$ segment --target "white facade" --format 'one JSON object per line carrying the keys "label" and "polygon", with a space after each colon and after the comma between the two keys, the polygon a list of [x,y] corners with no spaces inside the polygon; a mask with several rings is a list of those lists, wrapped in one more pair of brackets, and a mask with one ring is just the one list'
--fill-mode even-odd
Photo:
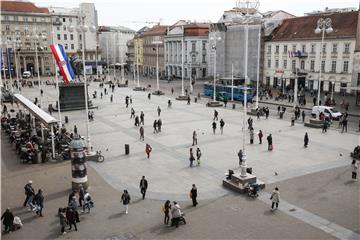
{"label": "white facade", "polygon": [[[208,76],[208,66],[210,51],[209,47],[208,36],[184,36],[184,31],[183,26],[177,26],[169,31],[167,35],[164,37],[165,51],[165,70],[168,76],[182,77],[182,63],[184,63],[184,78],[190,78],[190,76],[197,78],[203,78]],[[184,62],[182,62],[182,55],[184,51]]]}
{"label": "white facade", "polygon": [[[321,45],[321,40],[286,41],[282,42],[278,41],[270,41],[265,43],[264,54],[264,65],[263,84],[276,87],[284,85],[293,87],[296,69],[300,75],[298,83],[300,87],[305,87],[309,89],[318,89],[318,83],[320,66],[322,65],[321,86],[322,91],[331,92],[331,87],[334,83],[334,91],[337,92],[343,91],[350,92],[352,76],[355,42],[355,38],[349,38],[345,39],[325,39],[323,47]],[[289,51],[300,52],[300,57],[289,57]],[[320,63],[320,51],[323,51],[322,58],[322,63]]]}

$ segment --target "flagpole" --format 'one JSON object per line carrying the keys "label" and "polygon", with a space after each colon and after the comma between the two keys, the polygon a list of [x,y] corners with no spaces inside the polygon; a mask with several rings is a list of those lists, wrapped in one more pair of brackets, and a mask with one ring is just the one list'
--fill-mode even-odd
{"label": "flagpole", "polygon": [[[58,73],[57,66],[54,56],[53,58],[55,74],[55,77],[57,93],[57,103],[58,101],[57,107],[59,122],[59,129],[63,128],[62,127],[61,113],[60,106],[60,94]],[[53,29],[52,31],[52,41],[54,45],[55,43],[55,33]]]}
{"label": "flagpole", "polygon": [[[1,67],[3,71],[4,77],[4,79],[5,89],[9,90],[8,89],[8,85],[6,81],[6,74],[4,61],[2,53],[2,47],[1,49],[1,60],[2,62]],[[1,76],[1,72],[0,74]]]}
{"label": "flagpole", "polygon": [[11,71],[11,63],[10,54],[11,48],[7,48],[6,52],[7,56],[7,61],[9,76],[10,80],[11,90],[12,94],[14,94],[13,83]]}
{"label": "flagpole", "polygon": [[0,48],[0,69],[1,67],[0,72],[0,86],[3,87],[3,84],[1,72],[3,65],[2,52],[2,48]]}

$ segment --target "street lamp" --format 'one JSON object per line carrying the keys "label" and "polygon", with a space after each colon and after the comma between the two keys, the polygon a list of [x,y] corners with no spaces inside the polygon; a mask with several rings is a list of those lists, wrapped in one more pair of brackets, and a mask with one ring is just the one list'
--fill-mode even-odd
{"label": "street lamp", "polygon": [[[191,53],[190,69],[190,93],[194,92],[193,91],[192,76],[192,63],[194,57],[195,59],[195,63],[196,65],[196,61],[198,53],[196,52],[192,52],[194,53]],[[195,74],[196,72],[196,66],[195,68]],[[196,78],[196,73],[195,76]]]}
{"label": "street lamp", "polygon": [[162,91],[160,91],[159,84],[159,44],[162,44],[163,42],[159,40],[155,40],[157,41],[154,41],[151,43],[156,45],[156,60],[157,60],[156,64],[156,68],[157,84],[157,90],[152,94],[157,95],[163,95]]}
{"label": "street lamp", "polygon": [[213,92],[213,100],[207,104],[209,105],[207,106],[214,107],[218,107],[223,105],[220,102],[216,101],[216,73],[216,65],[217,45],[217,41],[220,41],[221,39],[221,37],[216,36],[216,32],[213,37],[210,37],[210,40],[213,41],[212,49],[214,50],[214,75]]}
{"label": "street lamp", "polygon": [[[86,124],[87,144],[87,154],[91,154],[91,148],[90,129],[88,115],[89,115],[88,106],[88,98],[87,83],[85,67],[85,37],[86,33],[89,29],[89,27],[85,24],[85,16],[83,15],[82,14],[81,19],[82,21],[80,25],[77,26],[76,30],[77,32],[82,34],[82,54],[83,68],[84,88],[85,96]],[[71,25],[69,28],[69,31],[72,32],[75,30],[75,27]],[[95,32],[97,27],[93,26],[90,29],[91,32]]]}
{"label": "street lamp", "polygon": [[[8,66],[8,70],[10,82],[10,85],[12,94],[14,94],[13,83],[11,69],[11,63],[10,58],[11,60],[10,52],[8,56],[8,51],[10,51],[10,49],[8,49],[8,45],[10,44],[10,41],[6,41],[8,40],[4,41],[6,52],[6,56],[8,60],[7,62]],[[4,74],[6,77],[5,72],[5,67],[4,70]]]}
{"label": "street lamp", "polygon": [[[319,64],[320,68],[319,72],[318,89],[318,93],[317,104],[319,107],[320,103],[320,93],[322,69],[322,62],[323,46],[324,42],[325,32],[328,33],[328,34],[333,32],[333,28],[331,26],[332,20],[329,18],[324,18],[326,19],[320,18],[317,22],[317,28],[315,29],[315,33],[318,34],[322,33],[322,37],[320,49],[320,55]],[[319,118],[319,111],[317,111],[317,118]]]}
{"label": "street lamp", "polygon": [[257,57],[258,58],[257,65],[257,77],[256,94],[256,109],[258,109],[259,105],[259,83],[260,67],[260,53],[261,37],[261,24],[259,28],[258,39],[258,50],[257,48],[258,52]]}

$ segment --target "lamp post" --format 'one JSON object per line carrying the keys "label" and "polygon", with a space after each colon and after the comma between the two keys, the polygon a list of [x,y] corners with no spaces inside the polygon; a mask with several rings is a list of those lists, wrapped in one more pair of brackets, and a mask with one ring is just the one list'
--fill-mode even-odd
{"label": "lamp post", "polygon": [[257,51],[258,49],[257,60],[258,60],[257,63],[257,77],[256,94],[256,107],[254,108],[258,109],[259,105],[259,86],[260,64],[260,53],[261,37],[261,24],[259,28],[258,39],[258,47]]}
{"label": "lamp post", "polygon": [[232,66],[231,70],[232,68],[231,73],[232,71],[231,80],[231,86],[232,84],[231,91],[231,101],[235,100],[233,99],[234,89],[234,73],[233,68],[233,64],[232,62]]}
{"label": "lamp post", "polygon": [[[322,69],[322,62],[323,46],[324,42],[325,32],[329,34],[329,33],[333,32],[333,29],[331,25],[332,22],[330,18],[324,18],[326,19],[320,18],[317,22],[317,28],[315,29],[315,33],[318,34],[322,33],[321,43],[320,50],[320,54],[319,65],[320,69],[319,71],[318,90],[317,104],[319,107],[320,103],[320,93]],[[319,118],[319,111],[317,111],[317,118]]]}
{"label": "lamp post", "polygon": [[[8,67],[9,78],[10,80],[10,85],[12,94],[14,94],[13,82],[12,78],[11,67],[11,59],[10,52],[8,52],[8,51],[12,50],[8,48],[9,43],[10,42],[6,40],[4,43],[5,43],[6,55]],[[4,69],[4,76],[5,74],[5,67]]]}
{"label": "lamp post", "polygon": [[113,61],[114,73],[113,71],[114,77],[114,83],[116,79],[116,56],[117,58],[116,49],[116,35],[117,31],[115,31],[114,33],[114,37],[113,41],[114,39],[113,52]]}
{"label": "lamp post", "polygon": [[159,44],[162,44],[163,42],[159,40],[151,42],[156,45],[156,69],[157,85],[157,90],[152,94],[157,95],[163,95],[162,91],[160,91],[159,82]]}
{"label": "lamp post", "polygon": [[182,63],[182,67],[181,76],[182,77],[181,84],[181,95],[176,98],[178,100],[183,100],[181,101],[187,100],[187,96],[184,95],[184,36],[185,34],[184,30],[184,26],[182,26],[182,33],[181,48],[181,52],[182,60],[181,58]]}
{"label": "lamp post", "polygon": [[[85,23],[85,16],[83,15],[79,17],[81,17],[81,23],[76,29],[76,31],[82,34],[82,53],[83,69],[84,87],[85,103],[86,121],[87,149],[87,154],[91,154],[91,147],[90,130],[88,114],[89,113],[88,108],[88,101],[87,80],[86,76],[85,51],[85,35],[89,28]],[[91,25],[90,29],[91,33],[96,31],[96,27]],[[74,26],[70,26],[69,29],[70,32],[73,32],[75,28]]]}
{"label": "lamp post", "polygon": [[137,44],[134,45],[136,49],[135,48],[136,56],[136,65],[137,81],[137,86],[132,90],[137,91],[143,91],[143,89],[140,85],[139,74],[139,52],[140,44],[138,39]]}
{"label": "lamp post", "polygon": [[108,47],[109,44],[110,32],[109,35],[107,38],[107,42],[106,46],[107,52],[107,81],[109,82],[110,81],[109,70],[109,60],[108,51],[109,45]]}
{"label": "lamp post", "polygon": [[13,34],[12,46],[13,44],[14,57],[16,72],[15,71],[16,75],[16,84],[18,92],[20,92],[20,87],[19,76],[19,72],[17,58],[17,50],[19,46],[21,43],[21,41],[16,39]]}
{"label": "lamp post", "polygon": [[[192,75],[192,66],[193,58],[195,58],[195,63],[196,65],[197,54],[197,52],[192,52],[191,54],[190,69],[190,93],[194,92],[193,91]],[[195,67],[195,77],[196,75],[196,66]]]}

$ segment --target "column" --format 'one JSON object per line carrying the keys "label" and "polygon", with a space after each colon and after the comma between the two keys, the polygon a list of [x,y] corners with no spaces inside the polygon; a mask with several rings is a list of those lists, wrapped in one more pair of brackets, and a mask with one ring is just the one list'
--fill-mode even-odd
{"label": "column", "polygon": [[23,56],[23,61],[24,65],[23,69],[24,67],[24,71],[27,71],[26,60],[26,56]]}
{"label": "column", "polygon": [[87,170],[86,166],[85,151],[86,149],[84,141],[82,141],[77,135],[71,142],[69,146],[70,152],[71,161],[72,177],[72,189],[75,190],[79,189],[81,184],[83,186],[85,190],[88,188]]}

